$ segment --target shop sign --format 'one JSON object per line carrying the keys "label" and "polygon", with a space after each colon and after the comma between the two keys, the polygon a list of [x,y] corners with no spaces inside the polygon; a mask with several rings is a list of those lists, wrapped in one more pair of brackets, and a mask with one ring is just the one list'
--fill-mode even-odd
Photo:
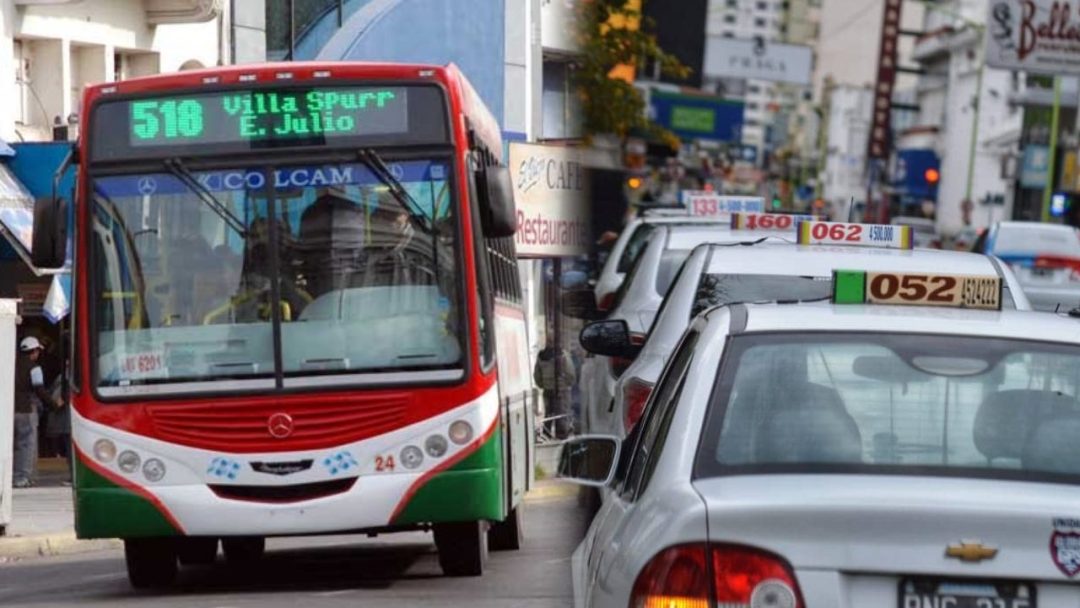
{"label": "shop sign", "polygon": [[683,139],[737,142],[741,139],[741,131],[744,119],[744,106],[742,102],[727,100],[721,97],[708,95],[677,93],[653,89],[649,96],[649,104],[650,118],[657,124],[670,130]]}
{"label": "shop sign", "polygon": [[1080,0],[991,0],[988,4],[986,43],[986,66],[1052,75],[1080,75]]}
{"label": "shop sign", "polygon": [[588,197],[588,179],[580,151],[576,148],[561,146],[549,146],[512,142],[509,146],[509,166],[512,173],[518,222],[515,238],[517,252],[520,257],[563,257],[589,254],[591,246],[590,207]]}
{"label": "shop sign", "polygon": [[805,86],[810,84],[812,69],[812,48],[805,46],[767,42],[761,37],[750,39],[729,38],[718,36],[709,36],[706,43],[706,51],[703,72],[705,76],[713,78],[729,78],[750,79],[781,82]]}
{"label": "shop sign", "polygon": [[1020,181],[1021,186],[1025,188],[1040,189],[1046,186],[1047,173],[1049,165],[1049,146],[1035,145],[1029,145],[1024,150]]}
{"label": "shop sign", "polygon": [[889,143],[892,95],[896,77],[898,41],[902,6],[902,0],[885,0],[883,14],[883,23],[874,96],[871,130],[869,140],[868,157],[872,159],[887,159],[889,155]]}

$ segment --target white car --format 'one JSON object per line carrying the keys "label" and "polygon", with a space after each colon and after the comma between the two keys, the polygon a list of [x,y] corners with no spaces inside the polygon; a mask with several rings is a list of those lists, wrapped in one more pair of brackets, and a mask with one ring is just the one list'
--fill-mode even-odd
{"label": "white car", "polygon": [[1038,310],[1053,311],[1060,308],[1063,313],[1080,306],[1080,229],[1071,226],[1032,222],[997,222],[977,240],[975,251],[996,255],[1013,268],[1025,292]]}
{"label": "white car", "polygon": [[601,310],[610,310],[617,291],[621,285],[627,272],[632,268],[639,255],[643,252],[649,236],[656,227],[715,225],[725,228],[729,225],[728,219],[689,217],[683,209],[680,215],[672,213],[650,213],[631,220],[622,231],[612,247],[601,271],[594,289],[597,307]]}
{"label": "white car", "polygon": [[[1080,606],[1080,339],[1080,320],[1032,312],[823,303],[799,305],[756,304],[716,307],[694,319],[665,370],[640,424],[628,438],[582,437],[566,442],[559,475],[590,485],[611,484],[617,459],[626,466],[572,558],[574,602],[578,608],[620,608],[644,606],[835,608],[1055,608]],[[998,277],[915,276],[892,273],[843,273],[835,286],[835,301],[907,301],[923,304],[940,280],[947,288],[936,296],[944,303],[980,306],[1000,298]]]}
{"label": "white car", "polygon": [[[747,235],[732,231],[725,225],[699,223],[691,225],[657,225],[652,229],[642,252],[616,293],[608,319],[623,321],[627,330],[627,339],[640,345],[679,269],[694,247],[706,242],[736,242],[741,240],[762,239],[764,235]],[[621,422],[613,417],[612,404],[615,382],[632,360],[630,356],[604,356],[593,353],[583,363],[579,377],[579,386],[582,397],[582,427],[585,432],[612,434]]]}
{"label": "white car", "polygon": [[664,365],[691,319],[706,308],[735,302],[800,301],[827,298],[832,294],[832,271],[838,268],[859,268],[876,271],[899,271],[931,273],[947,269],[950,273],[972,275],[998,275],[1004,282],[1004,307],[1030,311],[1031,307],[1011,269],[988,255],[924,249],[906,250],[856,247],[783,244],[771,240],[749,247],[702,245],[691,254],[663,303],[640,351],[615,384],[612,412],[614,419],[623,421],[622,426],[612,429],[616,435],[625,434],[638,419]]}

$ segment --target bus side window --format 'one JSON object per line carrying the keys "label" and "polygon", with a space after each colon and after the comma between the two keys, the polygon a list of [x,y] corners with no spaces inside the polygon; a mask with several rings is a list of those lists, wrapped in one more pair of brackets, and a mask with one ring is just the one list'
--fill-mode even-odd
{"label": "bus side window", "polygon": [[473,236],[473,250],[476,269],[479,316],[478,324],[481,366],[486,372],[495,364],[495,336],[492,283],[492,274],[489,263],[485,238],[483,236],[479,213],[477,184],[476,179],[478,175],[479,161],[478,155],[474,152],[470,157],[470,172],[473,178],[469,180],[469,204]]}

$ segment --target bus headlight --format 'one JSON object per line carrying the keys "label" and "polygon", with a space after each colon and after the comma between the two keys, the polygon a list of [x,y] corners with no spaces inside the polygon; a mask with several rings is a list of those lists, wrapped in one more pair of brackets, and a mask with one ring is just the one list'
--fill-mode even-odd
{"label": "bus headlight", "polygon": [[96,459],[104,463],[112,462],[116,455],[116,446],[110,439],[98,439],[93,446],[93,452]]}
{"label": "bus headlight", "polygon": [[166,469],[165,465],[160,459],[154,458],[150,458],[143,464],[142,471],[144,476],[148,481],[155,482],[160,481],[165,475]]}
{"label": "bus headlight", "polygon": [[441,435],[431,435],[425,440],[424,447],[425,451],[430,457],[437,458],[441,457],[446,453],[448,446],[447,439]]}
{"label": "bus headlight", "polygon": [[140,457],[133,451],[129,450],[125,450],[118,455],[117,460],[117,465],[124,473],[134,473],[138,468],[141,461]]}
{"label": "bus headlight", "polygon": [[451,441],[456,444],[461,445],[467,444],[473,437],[473,430],[470,424],[466,421],[462,420],[458,420],[450,425],[448,434]]}
{"label": "bus headlight", "polygon": [[421,465],[424,457],[422,451],[416,446],[410,445],[402,449],[399,457],[402,464],[408,469],[415,469]]}

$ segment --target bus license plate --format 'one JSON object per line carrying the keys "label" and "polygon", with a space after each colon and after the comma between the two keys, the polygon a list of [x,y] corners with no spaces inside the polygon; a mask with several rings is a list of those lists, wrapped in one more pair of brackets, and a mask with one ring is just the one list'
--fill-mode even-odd
{"label": "bus license plate", "polygon": [[898,608],[1037,608],[1034,586],[1026,583],[997,583],[981,581],[948,581],[917,579],[907,579],[900,582]]}

